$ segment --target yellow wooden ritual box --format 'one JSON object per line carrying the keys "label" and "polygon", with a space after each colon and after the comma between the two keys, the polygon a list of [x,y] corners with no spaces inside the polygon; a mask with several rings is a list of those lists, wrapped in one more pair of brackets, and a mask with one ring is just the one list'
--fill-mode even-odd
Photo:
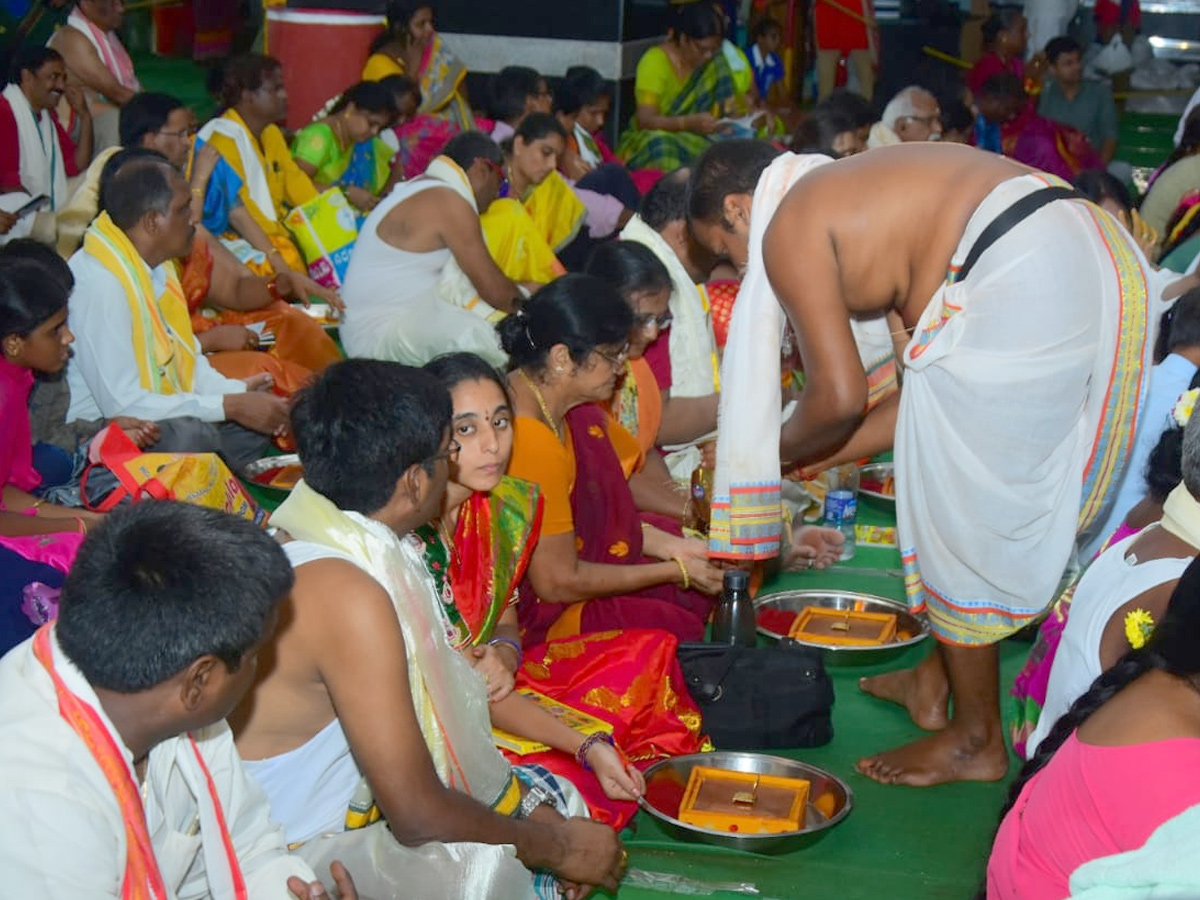
{"label": "yellow wooden ritual box", "polygon": [[836,609],[812,606],[803,608],[789,631],[789,637],[812,643],[851,646],[872,646],[890,643],[895,639],[897,627],[897,616],[893,613],[884,613]]}
{"label": "yellow wooden ritual box", "polygon": [[764,834],[797,831],[804,827],[811,784],[806,779],[738,772],[697,765],[691,772],[678,816],[681,822],[712,830],[749,834]]}

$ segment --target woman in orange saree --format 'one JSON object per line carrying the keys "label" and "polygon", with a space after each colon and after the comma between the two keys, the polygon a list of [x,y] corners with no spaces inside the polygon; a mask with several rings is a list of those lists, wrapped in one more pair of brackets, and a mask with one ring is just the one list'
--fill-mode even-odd
{"label": "woman in orange saree", "polygon": [[699,713],[688,695],[674,655],[675,641],[669,634],[652,630],[600,633],[523,648],[516,619],[517,586],[523,578],[541,529],[542,505],[537,486],[503,475],[512,446],[510,401],[502,378],[481,359],[470,354],[451,354],[426,365],[450,389],[454,403],[453,438],[456,444],[446,499],[440,519],[418,530],[430,571],[440,585],[454,644],[477,659],[476,668],[486,677],[494,702],[516,687],[530,689],[604,721],[612,727],[612,746],[604,738],[586,743],[583,734],[568,734],[563,745],[539,738],[557,748],[522,756],[514,762],[539,764],[571,780],[581,790],[595,818],[619,828],[631,818],[644,784],[637,769],[663,757],[697,751],[703,746]]}
{"label": "woman in orange saree", "polygon": [[[244,378],[264,373],[272,376],[275,392],[290,397],[330,363],[341,357],[337,347],[317,322],[290,304],[276,298],[258,310],[240,311],[220,308],[213,317],[205,314],[206,302],[233,301],[221,291],[236,293],[235,279],[253,277],[218,243],[198,234],[189,257],[179,262],[179,274],[194,330],[205,352],[213,351],[209,358],[214,367],[229,378]],[[258,342],[247,327],[259,322],[276,340],[269,353],[256,350]],[[222,336],[219,343],[213,341],[219,328],[236,338],[232,345]]]}

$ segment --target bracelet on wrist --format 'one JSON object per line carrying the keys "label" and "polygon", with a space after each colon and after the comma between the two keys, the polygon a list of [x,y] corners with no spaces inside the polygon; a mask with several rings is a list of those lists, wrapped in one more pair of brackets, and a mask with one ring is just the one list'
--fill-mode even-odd
{"label": "bracelet on wrist", "polygon": [[678,556],[671,557],[679,568],[681,575],[681,580],[680,587],[685,590],[688,590],[690,586],[690,577],[682,558]]}
{"label": "bracelet on wrist", "polygon": [[502,646],[508,646],[516,652],[517,658],[517,667],[519,668],[523,659],[523,650],[521,646],[517,641],[510,638],[502,637],[494,637],[488,641],[488,645],[497,647]]}
{"label": "bracelet on wrist", "polygon": [[611,734],[599,730],[587,736],[576,750],[575,755],[576,762],[587,772],[593,771],[592,766],[588,763],[586,758],[589,751],[598,743],[606,743],[615,749],[615,741]]}

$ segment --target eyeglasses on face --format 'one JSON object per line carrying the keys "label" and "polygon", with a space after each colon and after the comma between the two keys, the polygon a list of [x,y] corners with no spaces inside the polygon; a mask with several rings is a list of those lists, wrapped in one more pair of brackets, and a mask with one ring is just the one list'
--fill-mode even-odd
{"label": "eyeglasses on face", "polygon": [[170,131],[163,129],[159,129],[157,133],[165,136],[181,138],[189,138],[195,136],[198,132],[199,128],[196,126],[191,126],[179,131]]}
{"label": "eyeglasses on face", "polygon": [[673,316],[670,312],[659,315],[647,314],[636,315],[634,319],[634,326],[636,330],[647,330],[652,326],[661,331],[666,329],[673,323]]}
{"label": "eyeglasses on face", "polygon": [[629,347],[629,343],[627,342],[615,353],[598,348],[594,351],[603,359],[616,369],[623,369],[628,361]]}

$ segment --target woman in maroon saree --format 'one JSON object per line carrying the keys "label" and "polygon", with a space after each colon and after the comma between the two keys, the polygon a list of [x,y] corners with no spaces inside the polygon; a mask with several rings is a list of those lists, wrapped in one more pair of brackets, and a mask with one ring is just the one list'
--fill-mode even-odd
{"label": "woman in maroon saree", "polygon": [[633,312],[613,287],[589,276],[571,274],[538,291],[522,311],[499,325],[501,340],[515,367],[509,379],[516,409],[515,442],[508,474],[540,484],[545,503],[542,537],[532,559],[519,604],[520,623],[527,644],[595,632],[642,628],[662,629],[682,640],[700,640],[722,575],[708,560],[704,541],[682,537],[677,524],[638,512],[627,480],[641,462],[638,444],[600,405],[611,398],[619,375],[624,373]]}

